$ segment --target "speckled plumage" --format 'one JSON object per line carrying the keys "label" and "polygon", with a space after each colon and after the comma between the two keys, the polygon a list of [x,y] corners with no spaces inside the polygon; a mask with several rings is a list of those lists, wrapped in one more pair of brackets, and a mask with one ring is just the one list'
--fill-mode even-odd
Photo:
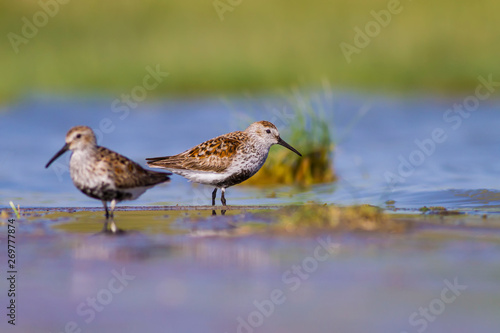
{"label": "speckled plumage", "polygon": [[104,147],[97,146],[93,130],[86,126],[75,126],[67,133],[65,146],[47,163],[46,167],[66,151],[71,149],[72,153],[70,160],[70,174],[74,184],[78,189],[88,196],[102,201],[106,212],[106,217],[109,217],[107,202],[111,201],[111,217],[113,213],[114,205],[123,200],[133,200],[137,198],[147,190],[155,185],[168,181],[170,174],[146,170],[138,164],[119,154]]}
{"label": "speckled plumage", "polygon": [[149,167],[163,168],[182,176],[194,182],[215,186],[211,205],[215,205],[215,195],[218,187],[222,192],[221,201],[225,205],[224,191],[228,187],[241,183],[255,174],[262,166],[267,158],[270,147],[276,143],[286,147],[301,156],[299,152],[282,140],[275,125],[267,121],[260,121],[252,124],[244,131],[233,132],[211,139],[177,155],[151,158],[147,159]]}

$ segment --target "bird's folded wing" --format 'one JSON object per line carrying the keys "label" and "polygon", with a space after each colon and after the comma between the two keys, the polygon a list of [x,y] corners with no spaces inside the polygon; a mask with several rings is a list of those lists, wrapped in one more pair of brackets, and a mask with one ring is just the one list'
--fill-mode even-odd
{"label": "bird's folded wing", "polygon": [[242,144],[245,136],[243,132],[233,132],[207,141],[184,152],[177,155],[154,158],[148,158],[148,165],[152,167],[157,167],[169,169],[184,169],[211,172],[224,172],[231,164],[236,154],[238,149]]}
{"label": "bird's folded wing", "polygon": [[116,188],[123,189],[146,186],[152,186],[169,180],[169,173],[158,172],[154,171],[146,170],[136,163],[128,158],[104,147],[98,147],[98,158],[101,163],[98,164],[104,165],[109,174],[114,179]]}

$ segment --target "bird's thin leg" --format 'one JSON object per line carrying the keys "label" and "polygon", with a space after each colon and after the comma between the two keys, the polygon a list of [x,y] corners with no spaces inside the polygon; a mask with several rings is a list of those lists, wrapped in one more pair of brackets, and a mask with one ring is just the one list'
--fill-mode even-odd
{"label": "bird's thin leg", "polygon": [[105,210],[105,218],[108,219],[109,219],[110,216],[107,205],[107,202],[103,200],[102,202]]}
{"label": "bird's thin leg", "polygon": [[225,192],[225,188],[222,188],[221,191],[221,201],[224,207],[225,206],[226,206]]}
{"label": "bird's thin leg", "polygon": [[217,190],[217,189],[216,187],[212,193],[212,206],[215,206],[215,202]]}
{"label": "bird's thin leg", "polygon": [[[117,202],[114,198],[111,202],[110,207],[110,217],[111,217],[109,221],[109,229],[113,234],[117,234],[118,232],[122,232],[122,230],[118,229],[114,221],[114,210]],[[105,222],[108,223],[108,220]]]}

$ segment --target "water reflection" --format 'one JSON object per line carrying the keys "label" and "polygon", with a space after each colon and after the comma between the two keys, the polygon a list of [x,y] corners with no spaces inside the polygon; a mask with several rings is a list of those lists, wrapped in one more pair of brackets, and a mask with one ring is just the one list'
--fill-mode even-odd
{"label": "water reflection", "polygon": [[73,258],[79,260],[100,260],[107,261],[111,260],[126,261],[141,261],[150,259],[156,257],[170,256],[175,249],[174,244],[157,243],[149,237],[139,233],[128,232],[121,237],[111,237],[107,234],[100,234],[80,238],[72,249]]}
{"label": "water reflection", "polygon": [[222,267],[243,268],[247,269],[269,267],[279,263],[279,257],[272,257],[270,252],[251,244],[246,244],[239,241],[231,241],[229,239],[223,242],[217,241],[202,240],[186,243],[181,246],[182,255],[187,257],[189,260],[208,267]]}

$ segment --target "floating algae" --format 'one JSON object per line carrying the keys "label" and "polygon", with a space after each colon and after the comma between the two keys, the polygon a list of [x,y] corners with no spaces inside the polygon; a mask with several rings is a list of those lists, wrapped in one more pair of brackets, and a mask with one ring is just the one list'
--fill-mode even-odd
{"label": "floating algae", "polygon": [[343,207],[333,205],[308,204],[301,206],[285,207],[272,213],[278,215],[277,223],[270,227],[277,231],[285,231],[291,233],[299,233],[316,230],[350,231],[373,232],[398,233],[406,232],[410,226],[408,222],[393,218],[391,215],[384,213],[382,209],[371,205],[359,205]]}

